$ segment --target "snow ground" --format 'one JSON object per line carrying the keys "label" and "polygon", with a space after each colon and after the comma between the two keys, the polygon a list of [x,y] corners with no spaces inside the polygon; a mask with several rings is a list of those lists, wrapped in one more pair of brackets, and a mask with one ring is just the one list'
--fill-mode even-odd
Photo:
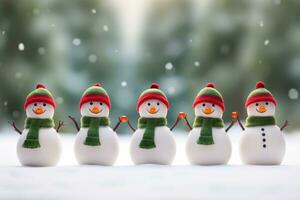
{"label": "snow ground", "polygon": [[133,166],[128,153],[129,137],[121,136],[121,148],[119,158],[115,166],[111,167],[91,166],[77,166],[73,153],[73,147],[74,135],[63,135],[64,151],[59,165],[55,167],[36,168],[32,167],[21,167],[16,157],[15,148],[18,135],[13,133],[0,135],[0,199],[97,199],[147,199],[169,199],[173,200],[180,199],[265,199],[300,199],[300,133],[291,134],[287,135],[287,150],[285,159],[282,166],[247,166],[241,165],[237,151],[239,134],[237,128],[229,133],[233,144],[233,154],[228,166],[190,166],[185,158],[184,145],[186,135],[179,132],[175,132],[177,144],[177,155],[173,166],[163,166],[151,165]]}

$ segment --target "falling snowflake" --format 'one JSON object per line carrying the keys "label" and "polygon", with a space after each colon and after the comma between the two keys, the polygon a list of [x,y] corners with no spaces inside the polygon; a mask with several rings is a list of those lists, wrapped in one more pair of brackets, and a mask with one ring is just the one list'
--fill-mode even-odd
{"label": "falling snowflake", "polygon": [[16,79],[20,79],[22,77],[22,73],[20,72],[16,72],[15,77]]}
{"label": "falling snowflake", "polygon": [[8,102],[6,101],[5,100],[3,105],[6,107],[8,106]]}
{"label": "falling snowflake", "polygon": [[81,44],[81,40],[78,38],[74,38],[73,41],[73,45],[78,46]]}
{"label": "falling snowflake", "polygon": [[24,51],[25,49],[25,47],[23,43],[19,43],[18,45],[18,49],[21,51]]}
{"label": "falling snowflake", "polygon": [[264,42],[265,47],[266,46],[269,45],[270,42],[267,38]]}
{"label": "falling snowflake", "polygon": [[62,97],[58,97],[57,96],[56,101],[58,104],[63,104],[64,100],[64,98]]}
{"label": "falling snowflake", "polygon": [[5,31],[2,31],[2,35],[5,35]]}
{"label": "falling snowflake", "polygon": [[170,62],[169,62],[165,65],[165,69],[168,70],[172,70],[173,68],[173,64]]}
{"label": "falling snowflake", "polygon": [[96,9],[91,9],[91,12],[94,14],[96,14],[97,10],[96,12]]}
{"label": "falling snowflake", "polygon": [[171,95],[175,93],[176,91],[175,87],[170,87],[168,88],[167,89],[168,93]]}
{"label": "falling snowflake", "polygon": [[293,88],[291,88],[288,93],[289,98],[293,100],[299,99],[298,98],[299,94],[297,89]]}
{"label": "falling snowflake", "polygon": [[127,82],[126,81],[122,81],[121,84],[122,87],[126,87],[127,86]]}
{"label": "falling snowflake", "polygon": [[14,110],[12,113],[12,115],[14,118],[18,118],[20,116],[20,112],[18,110]]}
{"label": "falling snowflake", "polygon": [[191,39],[189,39],[189,43],[192,43],[194,41]]}
{"label": "falling snowflake", "polygon": [[116,53],[119,53],[119,50],[117,49],[116,48],[114,52]]}
{"label": "falling snowflake", "polygon": [[199,61],[195,61],[194,64],[195,67],[199,67],[200,66],[200,62]]}
{"label": "falling snowflake", "polygon": [[91,63],[95,63],[97,60],[97,56],[94,54],[90,54],[88,58],[89,62]]}
{"label": "falling snowflake", "polygon": [[38,53],[41,55],[45,55],[45,51],[46,52],[45,48],[41,47],[39,48],[38,49]]}
{"label": "falling snowflake", "polygon": [[261,20],[259,24],[260,27],[264,27],[264,22]]}
{"label": "falling snowflake", "polygon": [[107,32],[108,32],[109,29],[107,25],[104,25],[103,28],[104,31]]}
{"label": "falling snowflake", "polygon": [[40,14],[40,10],[38,8],[34,8],[33,13],[35,15],[36,15]]}
{"label": "falling snowflake", "polygon": [[53,27],[54,29],[55,25],[54,22],[53,24],[52,22],[51,27]]}

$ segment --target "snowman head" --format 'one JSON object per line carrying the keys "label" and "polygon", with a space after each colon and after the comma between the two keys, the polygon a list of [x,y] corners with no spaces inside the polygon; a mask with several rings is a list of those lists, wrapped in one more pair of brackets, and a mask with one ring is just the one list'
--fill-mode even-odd
{"label": "snowman head", "polygon": [[142,105],[140,106],[138,111],[141,117],[152,118],[164,118],[167,116],[168,110],[167,106],[162,102],[158,100],[154,99],[150,99],[142,103]]}
{"label": "snowman head", "polygon": [[214,118],[222,118],[223,114],[223,111],[221,107],[213,103],[207,102],[204,102],[197,104],[195,108],[194,107],[195,115],[198,116]]}
{"label": "snowman head", "polygon": [[109,115],[109,108],[105,103],[98,101],[89,101],[91,102],[84,103],[81,108],[80,111],[82,116],[95,117],[108,117]]}
{"label": "snowman head", "polygon": [[111,107],[110,99],[107,93],[103,87],[99,84],[94,84],[96,85],[92,86],[85,90],[80,101],[80,111],[82,116],[95,117],[108,117],[109,115],[109,111]]}
{"label": "snowman head", "polygon": [[137,107],[136,108],[141,117],[152,118],[164,118],[167,116],[169,105],[168,99],[163,91],[161,91],[159,85],[155,83],[152,83],[149,89],[147,89],[141,94],[137,103]]}
{"label": "snowman head", "polygon": [[269,90],[265,89],[265,84],[262,82],[258,82],[256,85],[256,89],[251,92],[248,97],[245,106],[246,107],[248,116],[262,116],[260,117],[269,116],[273,116],[275,115],[276,105],[276,101],[272,94]]}
{"label": "snowman head", "polygon": [[247,112],[248,116],[273,116],[275,115],[275,111],[276,107],[274,103],[270,101],[260,101],[262,102],[257,102],[250,104],[247,108]]}
{"label": "snowman head", "polygon": [[41,102],[30,103],[26,108],[26,114],[28,118],[33,118],[44,119],[53,118],[54,114],[54,110],[55,111],[53,106],[47,103]]}
{"label": "snowman head", "polygon": [[44,85],[40,84],[36,85],[36,89],[31,92],[27,97],[24,104],[24,108],[26,112],[27,117],[30,118],[35,118],[42,119],[53,118],[56,106],[56,104],[51,93],[46,89]]}
{"label": "snowman head", "polygon": [[222,95],[215,88],[214,84],[210,83],[208,83],[204,88],[200,90],[200,91],[197,95],[194,101],[193,106],[195,113],[196,116],[208,117],[213,118],[222,118],[225,109],[224,102]]}

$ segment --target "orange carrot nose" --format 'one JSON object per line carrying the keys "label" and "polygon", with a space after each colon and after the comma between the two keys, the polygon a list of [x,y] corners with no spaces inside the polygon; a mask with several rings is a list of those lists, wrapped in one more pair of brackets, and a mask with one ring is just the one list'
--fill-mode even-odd
{"label": "orange carrot nose", "polygon": [[204,111],[205,114],[211,114],[213,112],[212,108],[208,107],[206,107]]}
{"label": "orange carrot nose", "polygon": [[34,109],[34,113],[39,115],[44,113],[45,111],[42,107],[38,107]]}
{"label": "orange carrot nose", "polygon": [[119,118],[121,122],[127,122],[128,121],[128,117],[124,115]]}
{"label": "orange carrot nose", "polygon": [[153,114],[157,113],[157,108],[156,107],[152,107],[149,109],[149,113]]}
{"label": "orange carrot nose", "polygon": [[268,110],[264,107],[266,106],[261,105],[261,107],[260,105],[258,111],[261,113],[263,113],[267,111]]}
{"label": "orange carrot nose", "polygon": [[178,116],[180,117],[178,118],[182,118],[181,119],[186,117],[186,113],[182,112],[179,112]]}
{"label": "orange carrot nose", "polygon": [[96,114],[100,113],[100,108],[96,106],[94,106],[91,111],[92,113]]}

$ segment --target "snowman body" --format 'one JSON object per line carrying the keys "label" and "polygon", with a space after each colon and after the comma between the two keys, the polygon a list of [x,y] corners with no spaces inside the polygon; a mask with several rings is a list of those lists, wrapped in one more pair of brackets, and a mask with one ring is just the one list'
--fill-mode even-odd
{"label": "snowman body", "polygon": [[23,130],[23,131],[17,143],[17,154],[18,158],[22,165],[29,166],[53,166],[57,164],[60,158],[62,150],[62,144],[60,135],[58,134],[54,128],[40,128],[39,131],[39,139],[40,147],[38,148],[24,148],[23,145],[26,138],[29,130],[27,129]]}
{"label": "snowman body", "polygon": [[134,133],[131,140],[130,147],[130,153],[132,160],[135,164],[155,164],[168,165],[172,163],[174,159],[176,152],[176,145],[175,140],[173,134],[167,126],[161,126],[155,128],[155,135],[154,139],[156,147],[155,148],[147,149],[142,148],[139,146],[142,140],[145,130],[144,128],[140,129],[137,129]]}
{"label": "snowman body", "polygon": [[241,133],[242,135],[240,139],[240,144],[239,149],[242,162],[246,164],[261,165],[277,165],[281,163],[284,157],[285,151],[285,141],[283,132],[281,131],[279,127],[274,125],[269,125],[271,126],[246,127],[245,132]]}
{"label": "snowman body", "polygon": [[223,128],[212,128],[212,132],[214,143],[215,144],[207,145],[198,144],[197,141],[201,134],[201,129],[202,128],[198,127],[197,128],[193,128],[190,132],[186,142],[186,153],[187,157],[191,164],[200,165],[211,165],[226,164],[229,160],[231,156],[232,149],[230,140],[228,136]]}
{"label": "snowman body", "polygon": [[103,126],[99,127],[99,140],[101,145],[95,146],[91,146],[84,144],[88,132],[88,128],[81,128],[76,137],[74,146],[74,150],[75,156],[79,164],[98,165],[102,165],[109,166],[114,164],[118,156],[119,150],[118,136],[117,135],[109,126]]}

